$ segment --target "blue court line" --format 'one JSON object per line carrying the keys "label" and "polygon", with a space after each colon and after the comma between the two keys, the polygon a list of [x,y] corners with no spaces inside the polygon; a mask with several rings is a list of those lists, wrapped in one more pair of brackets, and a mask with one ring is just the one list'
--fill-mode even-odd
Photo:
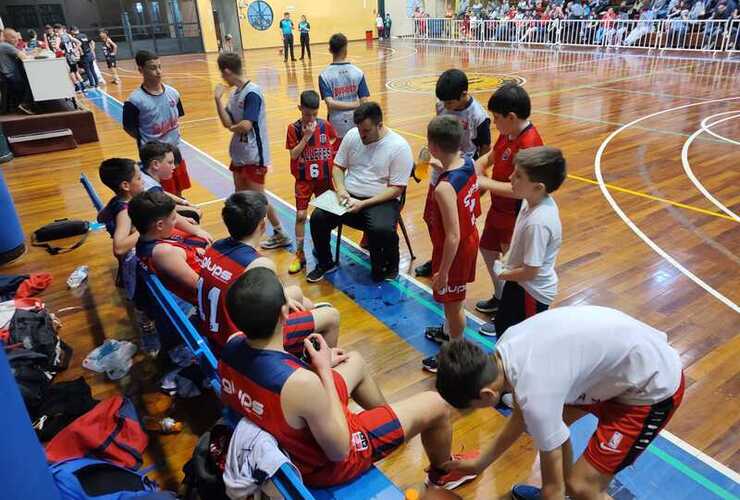
{"label": "blue court line", "polygon": [[[340,252],[345,263],[336,271],[325,278],[416,349],[426,355],[436,354],[438,347],[423,337],[423,326],[438,324],[444,319],[442,309],[432,300],[429,292],[404,276],[392,282],[374,283],[369,279],[367,255],[343,241]],[[617,500],[666,498],[673,499],[695,499],[716,498],[740,500],[740,484],[659,435],[637,462],[617,475]],[[184,142],[181,149],[188,162],[191,177],[219,198],[225,197],[233,192],[232,176],[219,162]],[[596,418],[586,417],[570,426],[575,456],[579,457],[595,427]],[[112,97],[97,91],[89,91],[87,95],[89,100],[119,122],[122,117],[122,105]],[[294,224],[294,212],[292,207],[280,198],[271,195],[270,199],[279,213],[283,227],[291,231]],[[491,341],[477,334],[477,324],[469,318],[465,334],[490,350],[495,347]],[[306,231],[306,243],[310,242],[310,231]],[[313,260],[308,251],[307,259]]]}

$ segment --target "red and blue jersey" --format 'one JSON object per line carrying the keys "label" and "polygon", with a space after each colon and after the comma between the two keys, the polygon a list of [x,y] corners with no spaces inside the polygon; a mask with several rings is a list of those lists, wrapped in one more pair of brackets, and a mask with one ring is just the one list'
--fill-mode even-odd
{"label": "red and blue jersey", "polygon": [[100,223],[104,224],[111,237],[113,237],[116,229],[116,219],[119,213],[124,210],[127,210],[128,202],[124,201],[118,196],[114,196],[102,210],[98,213],[97,220]]}
{"label": "red and blue jersey", "polygon": [[[474,281],[479,238],[476,222],[477,217],[481,215],[480,198],[477,177],[474,163],[471,157],[465,157],[463,167],[443,172],[434,186],[435,190],[443,181],[451,184],[457,194],[457,209],[460,237],[458,248],[449,273],[448,282],[452,284],[462,284]],[[429,225],[433,248],[432,262],[433,272],[437,272],[441,263],[446,233],[440,209],[436,199],[432,197],[432,201]]]}
{"label": "red and blue jersey", "polygon": [[[323,119],[317,118],[317,123],[313,134],[298,159],[291,159],[291,173],[298,181],[311,180],[326,180],[331,179],[335,150],[333,144],[337,138],[336,132],[332,124]],[[286,149],[291,150],[297,146],[303,135],[302,128],[303,124],[300,119],[288,126],[286,141]]]}
{"label": "red and blue jersey", "polygon": [[226,344],[229,337],[238,330],[229,317],[226,306],[226,294],[231,285],[244,271],[252,262],[260,256],[256,249],[233,238],[229,237],[217,241],[206,251],[203,257],[197,292],[198,306],[201,322],[201,330],[211,342],[217,351]]}

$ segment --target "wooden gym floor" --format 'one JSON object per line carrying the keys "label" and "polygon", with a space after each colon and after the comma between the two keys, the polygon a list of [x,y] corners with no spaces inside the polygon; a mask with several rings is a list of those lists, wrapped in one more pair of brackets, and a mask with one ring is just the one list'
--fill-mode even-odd
{"label": "wooden gym floor", "polygon": [[[623,491],[639,498],[735,498],[738,492],[740,406],[737,358],[740,353],[740,228],[737,213],[740,206],[740,74],[738,62],[599,52],[584,53],[416,44],[397,40],[386,44],[351,43],[350,60],[364,69],[372,96],[384,108],[386,124],[403,135],[416,153],[425,142],[425,126],[434,113],[433,77],[451,66],[466,70],[480,91],[474,95],[484,106],[499,78],[520,78],[533,99],[532,120],[547,143],[565,150],[570,177],[555,195],[564,225],[564,241],[558,262],[560,288],[555,305],[596,304],[618,308],[668,333],[686,368],[687,392],[683,405],[669,425],[670,440],[688,459],[664,458],[668,483],[698,487],[651,494],[648,486],[620,475]],[[422,323],[393,321],[392,315],[440,319],[426,290],[405,277],[388,289],[370,285],[364,277],[362,254],[347,244],[339,277],[315,286],[286,273],[291,257],[287,251],[270,251],[288,283],[301,284],[308,297],[332,301],[342,313],[341,346],[363,353],[390,402],[433,386],[433,378],[420,370],[420,360],[435,347],[424,344]],[[81,368],[82,358],[105,338],[134,338],[127,307],[113,284],[115,264],[107,234],[101,230],[73,253],[54,257],[34,248],[16,263],[0,269],[3,274],[52,271],[56,282],[41,296],[65,323],[60,335],[76,349],[72,365],[58,380],[85,376],[99,399],[120,391],[135,396],[145,413],[163,412],[169,402],[157,393],[158,371],[143,358],[126,378],[116,384]],[[91,93],[85,104],[94,111],[101,142],[58,153],[19,158],[2,167],[27,234],[43,224],[62,217],[93,219],[95,215],[77,177],[85,171],[105,199],[111,195],[96,177],[99,161],[110,156],[137,157],[133,141],[121,130],[119,103],[141,82],[132,61],[120,62],[121,85],[107,85],[106,94]],[[228,163],[229,133],[220,126],[213,106],[212,87],[220,81],[214,54],[163,57],[165,81],[180,90],[186,114],[181,123],[183,138],[195,147],[186,151],[195,185],[187,194],[191,201],[204,204],[204,226],[217,237],[225,236],[218,199],[228,194],[228,174],[214,170]],[[264,87],[274,163],[266,187],[289,205],[295,204],[284,141],[286,125],[299,116],[295,108],[300,91],[317,87],[317,76],[330,59],[323,46],[315,45],[313,62],[285,64],[274,49],[245,53],[247,77]],[[177,401],[171,411],[188,425],[183,434],[151,437],[148,460],[159,463],[157,476],[166,487],[175,488],[197,437],[217,412],[208,395],[192,401]],[[531,441],[523,439],[497,465],[458,492],[465,498],[505,497],[512,484],[527,478],[535,456]],[[454,449],[472,449],[491,439],[505,419],[493,409],[455,415]],[[403,273],[430,256],[430,244],[421,216],[426,185],[411,183],[403,215],[418,259],[412,263],[401,239]],[[421,487],[426,463],[418,438],[379,465],[399,487]],[[466,305],[471,312],[475,301],[490,295],[491,284],[481,261]],[[75,293],[65,290],[65,278],[81,263],[91,267],[88,287]],[[290,207],[280,204],[284,220],[292,227]],[[350,230],[345,235],[358,242],[358,234]]]}

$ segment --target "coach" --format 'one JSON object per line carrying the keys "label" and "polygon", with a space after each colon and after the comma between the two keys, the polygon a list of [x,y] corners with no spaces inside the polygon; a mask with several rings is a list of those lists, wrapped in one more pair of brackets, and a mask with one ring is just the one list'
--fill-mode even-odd
{"label": "coach", "polygon": [[316,268],[307,275],[308,282],[319,282],[325,274],[337,269],[330,250],[330,232],[341,223],[364,231],[367,236],[371,261],[372,277],[375,281],[394,278],[398,275],[399,257],[399,240],[396,229],[400,211],[400,198],[407,185],[413,166],[413,158],[410,146],[401,136],[385,127],[380,106],[374,102],[367,102],[355,109],[353,117],[356,127],[347,132],[335,157],[333,173],[333,181],[339,203],[349,208],[348,212],[341,216],[316,208],[311,217],[311,232],[318,261]]}

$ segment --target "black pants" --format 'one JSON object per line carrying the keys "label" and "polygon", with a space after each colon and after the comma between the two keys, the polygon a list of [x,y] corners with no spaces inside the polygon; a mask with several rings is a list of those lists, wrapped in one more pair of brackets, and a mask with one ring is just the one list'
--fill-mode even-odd
{"label": "black pants", "polygon": [[538,301],[526,292],[526,291],[518,282],[508,281],[505,283],[498,311],[495,316],[494,321],[496,332],[499,340],[509,327],[515,325],[536,314],[547,310],[549,306]]}
{"label": "black pants", "polygon": [[311,59],[311,54],[309,32],[300,32],[301,54],[301,59],[305,58],[304,57],[304,49],[306,53],[307,51],[308,58]]}
{"label": "black pants", "polygon": [[330,247],[330,232],[341,223],[357,229],[363,230],[367,236],[370,255],[373,279],[381,280],[385,273],[397,273],[399,262],[399,240],[396,228],[400,213],[400,204],[398,200],[391,200],[386,202],[366,208],[357,213],[340,216],[318,209],[313,212],[310,219],[311,234],[316,251],[319,265],[323,267],[329,267],[333,261],[332,251]]}
{"label": "black pants", "polygon": [[83,55],[80,60],[80,64],[81,64],[85,72],[88,83],[91,87],[97,87],[99,82],[98,81],[97,75],[94,69],[93,59],[92,55]]}
{"label": "black pants", "polygon": [[288,49],[290,52],[290,56],[291,60],[295,60],[294,53],[294,38],[292,34],[283,34],[284,52],[284,60],[287,61],[288,59]]}

